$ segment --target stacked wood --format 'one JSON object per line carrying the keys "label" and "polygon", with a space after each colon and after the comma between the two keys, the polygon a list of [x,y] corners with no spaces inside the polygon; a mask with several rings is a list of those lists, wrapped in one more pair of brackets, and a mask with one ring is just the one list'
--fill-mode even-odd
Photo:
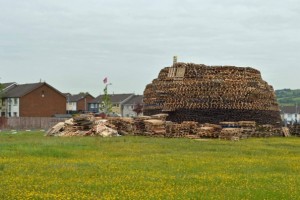
{"label": "stacked wood", "polygon": [[240,128],[240,126],[239,122],[227,121],[222,122],[218,123],[220,124],[222,128]]}
{"label": "stacked wood", "polygon": [[289,127],[290,131],[290,133],[291,135],[300,136],[300,124],[294,124]]}
{"label": "stacked wood", "polygon": [[73,117],[73,122],[72,126],[73,130],[89,130],[93,127],[93,123],[95,119],[93,115],[85,114],[87,115],[83,114],[82,115],[78,115]]}
{"label": "stacked wood", "polygon": [[223,128],[220,133],[219,138],[221,139],[234,140],[238,140],[241,136],[241,129],[239,128]]}
{"label": "stacked wood", "polygon": [[190,136],[190,128],[189,124],[185,124],[173,123],[171,130],[172,136],[173,137],[177,138],[178,137],[188,137],[189,134]]}
{"label": "stacked wood", "polygon": [[125,135],[132,134],[134,130],[134,122],[133,118],[114,117],[113,117],[107,117],[109,124],[113,124],[120,135]]}
{"label": "stacked wood", "polygon": [[[252,136],[253,137],[269,137],[275,135],[275,133],[277,133],[276,135],[278,135],[278,130],[276,131],[276,128],[275,130],[274,125],[270,124],[265,124],[263,125],[259,125],[256,127],[256,131],[255,132]],[[279,135],[283,136],[282,135],[281,129],[280,128],[279,133],[280,131]]]}
{"label": "stacked wood", "polygon": [[147,85],[144,91],[144,114],[148,115],[152,115],[164,112],[170,115],[166,119],[173,122],[192,121],[196,121],[200,123],[212,123],[217,124],[222,121],[255,121],[259,124],[275,124],[281,121],[273,87],[266,82],[262,80],[260,72],[258,70],[248,67],[220,66],[212,66],[200,65],[189,63],[177,63],[172,66],[162,69],[159,74],[157,79],[154,79],[151,84]]}
{"label": "stacked wood", "polygon": [[205,124],[197,129],[197,134],[199,137],[210,138],[218,138],[221,130],[222,130],[222,127],[219,125],[211,124],[207,123]]}
{"label": "stacked wood", "polygon": [[245,138],[251,137],[255,134],[256,126],[256,122],[254,121],[239,121],[238,123],[241,128],[241,132],[242,136],[240,137]]}
{"label": "stacked wood", "polygon": [[160,113],[158,114],[149,116],[153,119],[156,119],[164,121],[166,121],[166,119],[168,116],[169,115],[164,113]]}
{"label": "stacked wood", "polygon": [[164,137],[166,133],[166,130],[165,121],[157,119],[150,119],[148,120],[144,120],[146,132],[145,133],[150,136],[159,136]]}
{"label": "stacked wood", "polygon": [[144,120],[148,120],[152,118],[149,116],[137,116],[139,117],[135,117],[134,120],[134,129],[133,131],[134,135],[146,135],[146,129],[145,125]]}
{"label": "stacked wood", "polygon": [[283,136],[288,137],[290,136],[290,133],[289,128],[286,127],[282,127]]}
{"label": "stacked wood", "polygon": [[194,121],[183,121],[182,124],[187,126],[189,130],[189,134],[194,135],[198,134],[197,133],[197,129],[199,125],[199,123]]}
{"label": "stacked wood", "polygon": [[170,121],[166,121],[166,132],[165,137],[169,137],[170,138],[174,136],[175,132],[173,127],[174,123]]}

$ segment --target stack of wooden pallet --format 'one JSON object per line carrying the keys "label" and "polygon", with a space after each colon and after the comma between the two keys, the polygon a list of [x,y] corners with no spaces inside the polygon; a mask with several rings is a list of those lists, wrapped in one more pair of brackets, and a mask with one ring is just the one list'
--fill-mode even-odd
{"label": "stack of wooden pallet", "polygon": [[149,120],[144,120],[145,126],[146,132],[145,130],[146,135],[151,136],[157,136],[164,137],[166,133],[166,128],[165,121],[157,119],[147,119]]}
{"label": "stack of wooden pallet", "polygon": [[[258,125],[256,128],[255,135],[254,133],[253,137],[269,137],[274,135],[275,133],[276,132],[277,132],[274,127],[274,125],[269,124],[266,124],[262,125]],[[280,131],[281,133],[281,128]],[[281,134],[282,136],[282,133]]]}
{"label": "stack of wooden pallet", "polygon": [[241,128],[241,137],[246,138],[254,136],[256,128],[256,122],[254,121],[239,121],[238,123]]}
{"label": "stack of wooden pallet", "polygon": [[120,135],[123,135],[132,134],[134,130],[134,122],[133,118],[114,117],[113,117],[108,117],[107,119],[109,123],[114,125],[116,130],[117,130]]}
{"label": "stack of wooden pallet", "polygon": [[149,116],[137,116],[139,117],[135,117],[134,120],[134,125],[133,134],[136,135],[146,135],[146,129],[144,120],[148,120],[152,118]]}
{"label": "stack of wooden pallet", "polygon": [[300,124],[294,124],[289,127],[291,135],[300,136]]}
{"label": "stack of wooden pallet", "polygon": [[93,127],[93,123],[95,120],[94,116],[93,115],[89,115],[81,114],[83,115],[78,115],[73,117],[73,123],[72,127],[74,131],[79,130],[89,130]]}
{"label": "stack of wooden pallet", "polygon": [[204,124],[200,127],[198,127],[197,131],[197,135],[202,138],[202,137],[207,138],[218,138],[221,130],[222,130],[222,127],[219,125],[206,123]]}
{"label": "stack of wooden pallet", "polygon": [[220,66],[208,66],[189,63],[177,63],[172,66],[164,68],[160,72],[157,79],[154,79],[151,84],[147,85],[144,91],[144,114],[151,115],[163,112],[169,114],[167,120],[175,122],[190,121],[196,121],[200,123],[213,123],[217,124],[221,121],[255,121],[259,124],[275,124],[280,121],[279,108],[275,97],[274,88],[262,80],[260,72],[258,70],[248,67]]}
{"label": "stack of wooden pallet", "polygon": [[239,128],[223,128],[220,133],[219,137],[220,139],[235,140],[239,140],[239,139],[241,136],[241,129]]}

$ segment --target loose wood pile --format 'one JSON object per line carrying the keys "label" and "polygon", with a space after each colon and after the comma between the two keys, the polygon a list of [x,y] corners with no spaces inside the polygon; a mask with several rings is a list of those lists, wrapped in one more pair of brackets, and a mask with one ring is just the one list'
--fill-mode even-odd
{"label": "loose wood pile", "polygon": [[65,122],[60,122],[48,130],[46,133],[47,136],[101,136],[106,137],[111,136],[117,136],[118,132],[115,130],[116,128],[113,124],[109,124],[106,119],[105,121],[101,118],[96,118],[92,115],[79,115],[77,116],[76,116],[71,119],[66,120]]}
{"label": "loose wood pile", "polygon": [[153,115],[163,112],[169,114],[167,120],[175,122],[192,121],[196,121],[200,123],[212,123],[217,124],[222,121],[255,121],[259,124],[275,124],[280,121],[279,109],[273,88],[264,81],[262,79],[259,71],[250,67],[218,66],[208,66],[189,63],[176,63],[171,67],[167,67],[161,70],[157,79],[154,79],[151,84],[147,85],[144,91],[144,115]]}

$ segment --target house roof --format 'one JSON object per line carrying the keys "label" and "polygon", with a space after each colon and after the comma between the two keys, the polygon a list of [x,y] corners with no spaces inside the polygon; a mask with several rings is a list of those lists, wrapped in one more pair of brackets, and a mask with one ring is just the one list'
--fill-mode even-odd
{"label": "house roof", "polygon": [[77,102],[82,99],[83,99],[87,96],[91,96],[93,99],[94,97],[88,93],[81,93],[73,95],[69,93],[64,93],[64,94],[67,98],[68,102]]}
{"label": "house roof", "polygon": [[17,84],[15,82],[11,82],[9,83],[1,83],[2,87],[3,85],[3,90],[6,90],[15,85]]}
{"label": "house roof", "polygon": [[19,85],[20,84],[17,84],[13,87],[5,92],[3,96],[6,97],[11,97],[15,98],[17,97],[21,97],[37,88],[43,85],[45,83],[40,82],[40,83],[23,84]]}
{"label": "house roof", "polygon": [[296,106],[282,106],[280,107],[281,113],[290,113],[291,114],[296,113],[300,113],[300,106],[298,106],[294,105]]}
{"label": "house roof", "polygon": [[131,105],[139,103],[139,104],[143,104],[143,95],[134,95],[134,96],[125,102],[124,104],[128,104]]}
{"label": "house roof", "polygon": [[12,87],[7,89],[4,93],[3,97],[8,98],[18,98],[23,96],[40,87],[43,85],[48,85],[46,86],[50,87],[55,90],[62,95],[63,95],[62,93],[48,84],[44,82],[38,82],[38,83],[20,84],[16,84]]}
{"label": "house roof", "polygon": [[[127,94],[109,94],[109,96],[111,100],[112,103],[121,103],[129,98],[134,95],[133,93],[129,93]],[[98,96],[92,101],[89,103],[98,103],[103,100],[104,95],[100,95]]]}

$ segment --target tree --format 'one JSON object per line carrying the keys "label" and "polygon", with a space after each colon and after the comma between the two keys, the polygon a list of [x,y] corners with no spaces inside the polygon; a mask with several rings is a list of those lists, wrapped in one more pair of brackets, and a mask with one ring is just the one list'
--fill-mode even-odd
{"label": "tree", "polygon": [[2,109],[2,102],[3,88],[4,88],[2,84],[0,82],[0,109]]}
{"label": "tree", "polygon": [[101,111],[105,113],[106,115],[112,112],[112,105],[110,97],[108,94],[107,89],[108,84],[107,83],[103,91],[104,93],[102,100],[101,104],[100,102],[100,107],[98,108],[100,108],[99,112],[101,112]]}
{"label": "tree", "polygon": [[0,83],[0,100],[2,98],[4,86]]}
{"label": "tree", "polygon": [[143,105],[139,103],[135,103],[134,106],[133,110],[136,114],[137,116],[143,112]]}

